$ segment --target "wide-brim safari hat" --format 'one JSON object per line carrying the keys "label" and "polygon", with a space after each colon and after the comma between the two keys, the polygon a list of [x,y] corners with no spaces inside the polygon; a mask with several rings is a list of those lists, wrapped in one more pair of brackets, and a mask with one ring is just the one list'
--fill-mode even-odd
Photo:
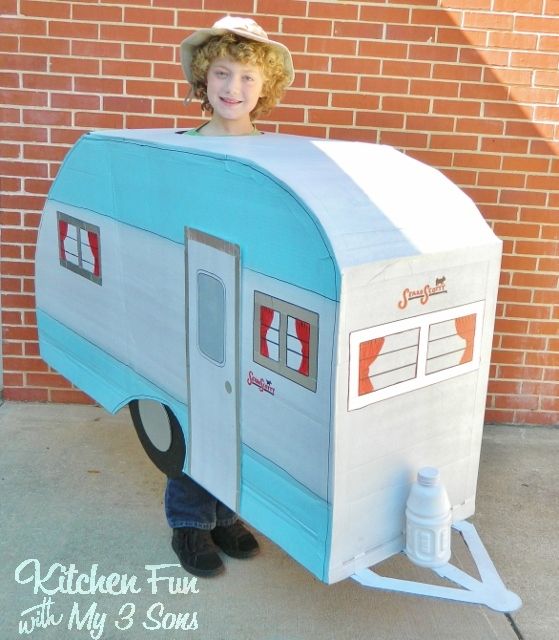
{"label": "wide-brim safari hat", "polygon": [[287,86],[291,85],[294,79],[294,69],[291,54],[286,46],[276,41],[269,39],[267,34],[253,19],[233,16],[227,16],[215,22],[211,28],[201,29],[195,32],[182,41],[180,47],[181,61],[186,79],[192,84],[193,81],[191,67],[194,51],[212,37],[223,35],[227,33],[233,33],[246,39],[264,43],[274,48],[282,55],[285,69],[289,78]]}

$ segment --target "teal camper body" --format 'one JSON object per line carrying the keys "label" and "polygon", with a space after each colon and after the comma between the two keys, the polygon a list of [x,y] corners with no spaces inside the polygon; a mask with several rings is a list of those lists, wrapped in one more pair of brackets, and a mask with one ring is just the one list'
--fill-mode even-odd
{"label": "teal camper body", "polygon": [[327,584],[341,580],[402,550],[405,500],[419,466],[438,466],[449,492],[455,523],[473,514],[501,246],[469,198],[436,171],[386,146],[275,135],[223,138],[190,137],[176,130],[98,132],[84,136],[68,154],[48,197],[41,224],[37,253],[37,314],[42,358],[112,413],[129,404],[141,440],[150,457],[166,474],[188,473]]}

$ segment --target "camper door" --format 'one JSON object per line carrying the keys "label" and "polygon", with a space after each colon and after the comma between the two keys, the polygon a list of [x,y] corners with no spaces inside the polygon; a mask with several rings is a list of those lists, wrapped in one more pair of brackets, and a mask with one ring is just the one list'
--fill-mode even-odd
{"label": "camper door", "polygon": [[239,247],[215,237],[193,229],[187,229],[185,241],[186,253],[186,299],[187,353],[190,433],[188,462],[190,475],[220,500],[233,509],[237,509],[239,481],[239,401],[238,368],[239,350],[238,329],[239,307]]}

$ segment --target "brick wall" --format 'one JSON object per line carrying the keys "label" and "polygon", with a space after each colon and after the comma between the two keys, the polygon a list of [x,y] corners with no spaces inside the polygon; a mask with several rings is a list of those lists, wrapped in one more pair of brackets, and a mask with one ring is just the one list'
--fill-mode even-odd
{"label": "brick wall", "polygon": [[264,28],[288,45],[293,52],[298,77],[283,102],[260,127],[264,130],[387,143],[439,168],[473,197],[485,217],[504,242],[504,255],[487,410],[487,421],[524,424],[559,424],[559,0],[426,0],[357,2],[297,0],[160,0],[100,1],[0,0],[1,25],[2,167],[1,258],[4,395],[7,399],[63,402],[88,400],[39,360],[36,338],[33,287],[34,244],[44,197],[69,146],[87,129],[192,126],[201,120],[198,105],[182,106],[186,89],[177,60],[176,44],[193,28],[208,25],[225,13],[255,15]]}

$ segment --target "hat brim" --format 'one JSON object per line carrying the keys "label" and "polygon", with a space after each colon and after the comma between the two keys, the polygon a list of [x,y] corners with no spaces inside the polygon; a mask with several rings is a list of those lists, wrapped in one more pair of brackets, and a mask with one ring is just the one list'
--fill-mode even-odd
{"label": "hat brim", "polygon": [[291,85],[294,79],[294,67],[290,51],[286,46],[276,41],[250,33],[242,29],[228,28],[212,28],[201,29],[193,33],[182,41],[180,47],[180,52],[181,62],[185,76],[189,83],[193,83],[191,68],[192,60],[195,50],[211,38],[215,36],[219,36],[229,33],[233,33],[245,39],[264,43],[274,48],[280,52],[284,61],[284,66],[289,78],[287,86]]}

